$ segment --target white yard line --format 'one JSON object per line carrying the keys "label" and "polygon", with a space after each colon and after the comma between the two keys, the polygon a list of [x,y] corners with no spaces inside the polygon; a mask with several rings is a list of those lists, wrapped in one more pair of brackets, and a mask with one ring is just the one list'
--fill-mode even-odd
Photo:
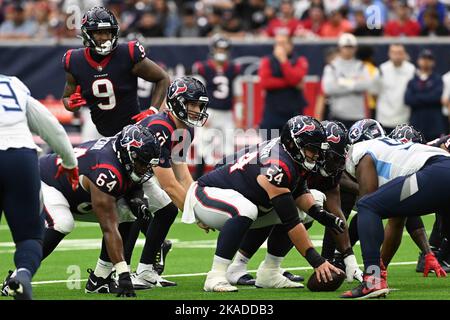
{"label": "white yard line", "polygon": [[[67,280],[59,280],[41,281],[37,281],[31,283],[34,285],[41,285],[61,283],[65,283],[84,282],[88,279],[69,279]],[[193,273],[181,274],[167,275],[163,275],[164,278],[174,278],[187,277],[206,276],[207,272],[201,273]],[[389,267],[396,266],[411,265],[415,265],[418,261],[409,261],[405,262],[393,262],[389,264]],[[289,271],[307,270],[311,270],[313,267],[290,267],[288,268],[282,268]],[[254,273],[258,270],[248,270],[248,272]],[[360,265],[361,268],[364,265]]]}

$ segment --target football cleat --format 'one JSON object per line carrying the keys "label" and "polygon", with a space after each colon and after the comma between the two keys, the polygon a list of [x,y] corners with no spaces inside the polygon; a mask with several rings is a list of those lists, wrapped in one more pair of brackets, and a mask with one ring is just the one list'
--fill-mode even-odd
{"label": "football cleat", "polygon": [[[424,253],[420,253],[418,259],[418,261],[416,267],[416,272],[421,273],[423,273],[425,268],[425,255]],[[440,259],[439,251],[435,250],[433,250],[433,251],[438,259],[439,262],[442,268],[446,273],[450,273],[450,264],[446,261],[442,259]],[[431,272],[434,272],[432,269]]]}
{"label": "football cleat", "polygon": [[110,293],[115,294],[119,293],[119,289],[117,284],[113,277],[114,272],[110,273],[107,278],[97,277],[92,269],[87,269],[88,274],[89,272],[89,277],[86,284],[85,289],[85,293],[95,293],[106,294]]}
{"label": "football cleat", "polygon": [[209,292],[237,292],[238,288],[232,285],[227,281],[225,272],[209,271],[206,278],[204,286],[204,291]]}
{"label": "football cleat", "polygon": [[240,285],[252,286],[255,285],[255,279],[249,274],[245,274],[239,278],[235,284]]}
{"label": "football cleat", "polygon": [[169,287],[178,285],[174,282],[170,281],[163,278],[153,269],[146,269],[139,273],[134,273],[130,276],[135,290],[142,290],[149,289],[155,287]]}
{"label": "football cleat", "polygon": [[304,281],[304,277],[299,275],[295,275],[287,271],[284,271],[282,274],[283,276],[287,278],[291,281],[296,282],[302,282]]}
{"label": "football cleat", "polygon": [[283,275],[280,268],[266,268],[263,261],[258,269],[256,277],[255,287],[260,288],[304,288],[303,284],[289,280],[288,278]]}
{"label": "football cleat", "polygon": [[9,295],[14,297],[15,300],[32,300],[32,291],[31,282],[25,278],[21,279],[17,277],[12,277],[8,280],[7,284],[9,288],[8,293]]}
{"label": "football cleat", "polygon": [[255,280],[247,271],[246,266],[245,266],[241,264],[231,264],[228,268],[226,273],[226,277],[228,282],[233,285],[248,285],[252,286],[255,284]]}
{"label": "football cleat", "polygon": [[9,296],[9,289],[8,282],[13,275],[15,271],[9,270],[7,276],[3,282],[1,290],[1,296]]}
{"label": "football cleat", "polygon": [[364,274],[363,278],[363,282],[357,287],[349,291],[344,292],[341,296],[341,298],[360,299],[364,299],[385,297],[389,293],[389,289],[386,280],[382,277],[378,278],[372,275]]}
{"label": "football cleat", "polygon": [[155,261],[154,268],[158,274],[159,276],[163,273],[165,266],[166,257],[167,255],[170,251],[172,247],[172,242],[169,240],[164,240],[163,244],[162,244],[160,249],[157,254]]}

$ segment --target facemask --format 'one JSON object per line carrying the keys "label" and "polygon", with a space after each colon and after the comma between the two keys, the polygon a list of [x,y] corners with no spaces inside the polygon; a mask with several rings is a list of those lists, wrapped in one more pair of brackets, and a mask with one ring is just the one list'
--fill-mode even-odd
{"label": "facemask", "polygon": [[103,55],[108,55],[112,50],[112,41],[108,40],[99,46],[96,46],[95,49],[98,54]]}
{"label": "facemask", "polygon": [[223,62],[227,60],[228,58],[228,54],[224,53],[215,53],[214,55],[214,59],[219,62]]}

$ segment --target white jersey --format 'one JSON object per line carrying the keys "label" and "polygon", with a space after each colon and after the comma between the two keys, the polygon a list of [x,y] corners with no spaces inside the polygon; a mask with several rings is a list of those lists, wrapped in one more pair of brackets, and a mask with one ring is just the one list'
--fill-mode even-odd
{"label": "white jersey", "polygon": [[21,148],[38,149],[33,139],[32,132],[36,133],[49,144],[52,149],[62,158],[64,167],[69,168],[73,168],[78,165],[71,145],[67,135],[63,128],[58,121],[48,110],[48,109],[30,95],[29,89],[17,78],[0,75],[0,150],[6,150],[12,148]]}
{"label": "white jersey", "polygon": [[346,161],[346,171],[352,176],[356,178],[356,167],[361,159],[366,155],[370,155],[375,165],[378,177],[378,185],[381,186],[399,176],[406,176],[416,172],[421,169],[429,158],[439,155],[443,156],[450,157],[449,153],[439,148],[410,142],[405,144],[396,140],[384,137],[357,143],[350,147]]}

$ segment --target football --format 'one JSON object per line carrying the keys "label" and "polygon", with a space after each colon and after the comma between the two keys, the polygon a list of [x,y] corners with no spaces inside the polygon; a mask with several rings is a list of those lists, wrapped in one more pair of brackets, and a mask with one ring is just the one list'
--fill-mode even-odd
{"label": "football", "polygon": [[329,292],[336,291],[342,284],[346,277],[345,273],[341,272],[343,273],[337,274],[336,272],[332,271],[331,272],[333,279],[333,280],[325,283],[324,281],[318,282],[315,272],[310,276],[307,283],[307,287],[310,291],[317,292]]}

